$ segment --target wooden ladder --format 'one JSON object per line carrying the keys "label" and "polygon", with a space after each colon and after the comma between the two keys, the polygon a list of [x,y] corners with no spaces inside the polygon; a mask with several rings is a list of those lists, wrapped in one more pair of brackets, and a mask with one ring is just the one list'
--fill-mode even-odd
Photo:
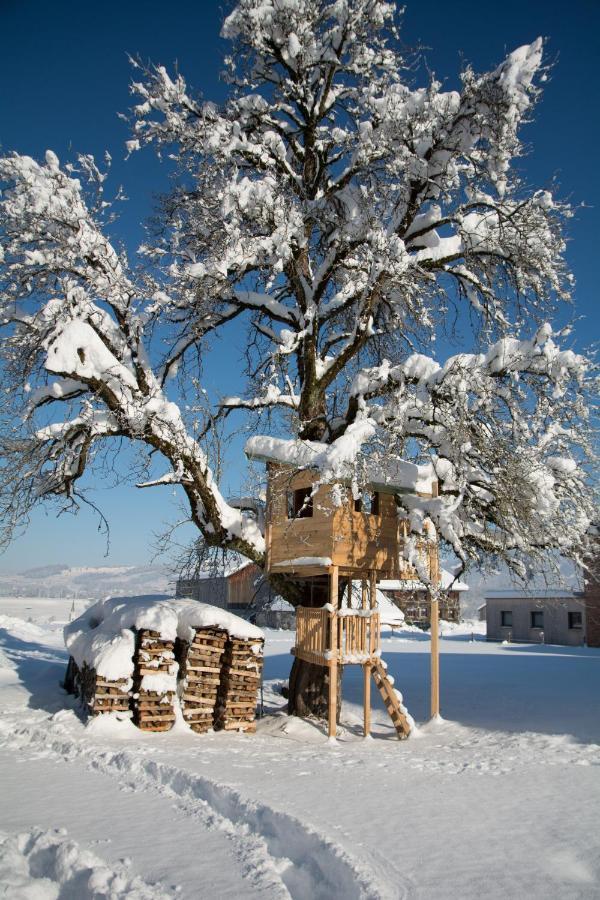
{"label": "wooden ladder", "polygon": [[407,738],[411,731],[411,727],[405,713],[402,711],[401,704],[389,679],[386,671],[380,659],[379,659],[371,665],[371,673],[389,714],[395,727],[400,740]]}

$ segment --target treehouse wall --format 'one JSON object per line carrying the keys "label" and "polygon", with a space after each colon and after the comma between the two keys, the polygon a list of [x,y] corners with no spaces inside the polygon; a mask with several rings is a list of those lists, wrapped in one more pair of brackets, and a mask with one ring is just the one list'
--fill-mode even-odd
{"label": "treehouse wall", "polygon": [[[378,509],[376,513],[356,511],[350,487],[322,485],[318,487],[311,499],[306,498],[302,509],[302,491],[311,491],[317,475],[307,470],[296,472],[286,467],[270,464],[267,497],[267,515],[269,550],[269,569],[287,561],[309,557],[329,557],[333,565],[356,572],[374,570],[390,578],[415,578],[415,571],[399,558],[406,533],[406,522],[398,517],[394,494],[382,493],[378,495]],[[342,505],[336,504],[332,492],[342,490]]]}

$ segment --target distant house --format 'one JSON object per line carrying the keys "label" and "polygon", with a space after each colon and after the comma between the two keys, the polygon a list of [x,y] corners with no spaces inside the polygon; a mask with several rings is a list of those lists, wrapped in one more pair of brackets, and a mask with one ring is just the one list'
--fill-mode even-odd
{"label": "distant house", "polygon": [[[430,605],[426,586],[419,581],[399,580],[383,580],[378,583],[378,587],[404,614],[406,624],[428,628],[430,623]],[[441,586],[446,592],[446,598],[440,601],[439,619],[456,623],[460,621],[460,593],[469,589],[467,584],[459,581],[455,581],[452,573],[442,568],[441,573]]]}
{"label": "distant house", "polygon": [[294,630],[296,625],[296,613],[294,607],[289,603],[279,596],[275,596],[257,610],[254,623],[260,627],[265,627],[277,629]]}
{"label": "distant house", "polygon": [[572,646],[580,645],[585,642],[585,602],[581,593],[564,589],[556,589],[528,590],[523,589],[491,591],[485,595],[486,603],[487,640],[560,644]]}
{"label": "distant house", "polygon": [[176,597],[193,599],[241,614],[249,612],[257,606],[261,607],[270,597],[269,586],[260,568],[248,561],[224,573],[212,576],[203,574],[191,579],[178,579],[176,586]]}
{"label": "distant house", "polygon": [[477,612],[479,621],[486,621],[486,604],[484,601],[484,603],[477,607]]}
{"label": "distant house", "polygon": [[588,568],[583,572],[583,590],[557,589],[524,589],[491,591],[485,595],[486,604],[487,640],[507,640],[527,642],[540,642],[573,646],[585,644],[592,647],[600,647],[600,542],[597,525],[589,530],[589,547],[586,560]]}

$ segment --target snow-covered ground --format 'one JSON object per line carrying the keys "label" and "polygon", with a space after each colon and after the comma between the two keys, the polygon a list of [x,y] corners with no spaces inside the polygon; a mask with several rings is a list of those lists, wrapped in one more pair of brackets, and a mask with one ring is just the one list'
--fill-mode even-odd
{"label": "snow-covered ground", "polygon": [[[328,744],[323,728],[285,717],[278,688],[289,672],[291,633],[267,631],[263,717],[256,735],[194,735],[181,723],[168,735],[143,735],[130,725],[96,720],[86,727],[74,702],[59,686],[66,662],[61,628],[71,613],[72,600],[1,599],[0,610],[0,898],[282,898],[562,898],[591,898],[600,896],[600,653],[599,649],[488,644],[469,628],[444,628],[441,665],[443,722],[423,725],[416,737],[400,744],[374,689],[373,740],[360,738],[362,672],[357,666],[345,669],[343,724],[337,744]],[[427,718],[429,641],[422,632],[395,631],[384,638],[383,654],[411,713],[419,723]]]}

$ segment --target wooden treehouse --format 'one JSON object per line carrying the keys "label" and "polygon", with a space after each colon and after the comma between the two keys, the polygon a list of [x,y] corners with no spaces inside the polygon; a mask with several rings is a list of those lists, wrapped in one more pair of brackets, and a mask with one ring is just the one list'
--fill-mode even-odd
{"label": "wooden treehouse", "polygon": [[[376,599],[377,579],[417,580],[416,571],[403,559],[402,552],[408,530],[407,521],[400,516],[397,495],[407,490],[425,497],[435,496],[438,484],[429,475],[416,478],[421,468],[405,464],[401,473],[379,478],[371,476],[368,489],[356,500],[349,485],[318,485],[319,473],[309,465],[301,469],[281,461],[276,441],[265,439],[266,448],[256,438],[247,443],[246,452],[249,457],[266,462],[268,472],[266,515],[267,572],[286,575],[304,584],[311,597],[311,605],[296,607],[296,638],[292,653],[299,659],[329,669],[329,737],[335,737],[338,700],[337,666],[351,664],[362,665],[364,675],[364,735],[370,732],[371,676],[379,690],[400,739],[409,736],[412,723],[381,657],[380,621]],[[437,628],[433,620],[438,608],[436,602],[432,606],[432,716],[438,713]],[[438,547],[424,540],[421,551],[428,565],[432,582],[437,583],[439,576]],[[359,597],[352,589],[353,582],[361,585]],[[340,602],[345,588],[347,605],[342,608]]]}

